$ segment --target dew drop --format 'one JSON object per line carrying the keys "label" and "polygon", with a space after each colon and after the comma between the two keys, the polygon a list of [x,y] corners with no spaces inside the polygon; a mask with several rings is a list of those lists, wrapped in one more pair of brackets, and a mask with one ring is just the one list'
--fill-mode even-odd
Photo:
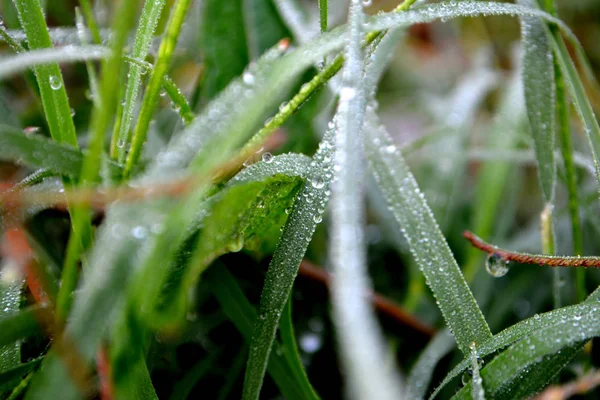
{"label": "dew drop", "polygon": [[372,5],[372,0],[362,0],[362,3],[364,7],[368,7]]}
{"label": "dew drop", "polygon": [[507,274],[509,270],[508,261],[503,258],[497,253],[491,253],[486,260],[486,269],[489,274],[494,277],[498,278],[503,276]]}
{"label": "dew drop", "polygon": [[253,74],[251,72],[247,71],[245,72],[244,72],[242,77],[243,81],[246,85],[252,85],[254,82],[255,78]]}
{"label": "dew drop", "polygon": [[59,77],[52,75],[54,76],[50,76],[49,81],[51,89],[56,90],[60,89],[62,87],[62,83]]}
{"label": "dew drop", "polygon": [[123,140],[118,140],[117,143],[117,147],[119,148],[123,148],[125,145],[125,141]]}
{"label": "dew drop", "polygon": [[313,187],[319,189],[323,188],[325,184],[324,180],[319,176],[317,176],[310,180]]}
{"label": "dew drop", "polygon": [[315,223],[319,223],[322,222],[322,216],[320,215],[317,215],[313,216],[313,220]]}
{"label": "dew drop", "polygon": [[71,117],[74,117],[76,114],[76,110],[75,112],[74,108],[70,108],[70,113]]}
{"label": "dew drop", "polygon": [[164,97],[168,94],[167,93],[165,89],[162,89],[159,94],[161,98],[162,97]]}
{"label": "dew drop", "polygon": [[266,152],[262,154],[262,161],[266,163],[271,163],[273,160],[273,156],[270,152]]}
{"label": "dew drop", "polygon": [[137,239],[144,239],[147,235],[147,231],[145,227],[141,226],[137,226],[132,229],[131,234]]}

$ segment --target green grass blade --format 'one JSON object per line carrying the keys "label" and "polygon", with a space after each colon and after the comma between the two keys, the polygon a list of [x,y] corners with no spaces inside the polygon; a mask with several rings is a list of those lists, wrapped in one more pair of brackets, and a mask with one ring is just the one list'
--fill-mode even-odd
{"label": "green grass blade", "polygon": [[202,90],[202,97],[208,100],[212,99],[224,89],[233,79],[241,74],[249,61],[249,57],[246,38],[246,32],[244,28],[243,7],[244,0],[207,0],[202,5],[202,18],[203,22],[200,34],[200,43],[203,49],[205,72]]}
{"label": "green grass blade", "polygon": [[[89,61],[85,61],[88,76],[90,93],[95,107],[98,107],[97,102],[99,97],[98,80],[95,66]],[[89,40],[83,16],[79,8],[75,8],[75,18],[79,41],[83,46],[89,45]],[[87,18],[93,21],[93,17],[90,12]],[[88,8],[89,6],[88,0],[83,0],[82,4],[87,3]],[[102,43],[99,41],[95,41],[95,43]],[[92,28],[92,33],[94,36],[94,31]]]}
{"label": "green grass blade", "polygon": [[203,359],[199,361],[186,373],[182,379],[177,382],[168,400],[185,400],[189,398],[190,393],[198,381],[209,372],[211,371],[217,359],[218,353],[214,352]]}
{"label": "green grass blade", "polygon": [[[257,59],[265,51],[277,43],[277,41],[289,35],[274,7],[271,0],[243,0],[243,14],[247,45],[250,59]],[[230,22],[229,31],[232,27]]]}
{"label": "green grass blade", "polygon": [[[124,172],[124,176],[128,177],[131,173],[141,154],[142,147],[145,141],[148,129],[152,116],[157,105],[163,78],[165,76],[175,49],[180,32],[189,6],[190,0],[177,0],[173,7],[172,13],[160,47],[153,71],[152,71],[148,85],[146,89],[138,119],[131,142],[131,147],[127,156]],[[117,143],[121,146],[128,147],[129,144],[127,140],[125,143]]]}
{"label": "green grass blade", "polygon": [[[105,137],[116,110],[117,93],[114,88],[119,86],[121,66],[121,57],[127,38],[127,34],[132,23],[136,10],[133,0],[123,0],[117,10],[112,23],[114,34],[112,38],[110,57],[102,61],[102,78],[100,84],[99,98],[91,117],[91,131],[89,143],[82,165],[79,184],[83,186],[89,186],[98,181],[104,150]],[[71,292],[76,288],[78,276],[77,263],[81,255],[87,248],[91,240],[91,220],[88,207],[85,203],[72,208],[72,233],[69,238],[59,293],[57,299],[57,318],[64,321],[68,314],[73,300]]]}
{"label": "green grass blade", "polygon": [[[554,75],[554,64],[550,39],[547,35],[545,25],[539,18],[529,17],[522,17],[521,26],[523,49],[522,59],[523,67],[523,82],[526,108],[538,163],[538,174],[541,188],[546,202],[552,204],[554,200],[554,191],[556,183],[556,165],[554,156],[556,121],[556,105]],[[527,1],[521,1],[527,5]]]}
{"label": "green grass blade", "polygon": [[[129,69],[125,97],[120,124],[120,128],[117,135],[113,135],[110,152],[113,159],[117,159],[120,164],[124,163],[128,144],[129,144],[129,134],[133,118],[136,103],[141,83],[141,76],[144,69],[138,65],[131,63]],[[147,0],[144,4],[138,27],[131,57],[138,60],[143,60],[145,59],[153,37],[156,27],[166,0]]]}
{"label": "green grass blade", "polygon": [[[14,313],[18,313],[20,301],[21,291],[24,284],[23,280],[17,277],[10,282],[4,282],[4,279],[0,284],[0,321]],[[16,342],[0,345],[0,372],[5,372],[19,365],[21,361],[20,343]],[[2,277],[10,272],[10,267],[4,265]]]}
{"label": "green grass blade", "polygon": [[46,307],[42,306],[30,306],[19,311],[4,315],[0,319],[0,346],[12,345],[17,340],[31,336],[40,332],[41,328],[39,325],[38,321],[43,320],[47,320],[49,315],[50,310]]}
{"label": "green grass blade", "polygon": [[374,114],[367,114],[366,129],[371,134],[366,136],[365,147],[371,169],[409,244],[410,250],[423,273],[438,302],[441,311],[456,339],[459,347],[464,354],[468,354],[470,343],[475,342],[479,348],[481,343],[491,338],[491,333],[481,312],[437,224],[401,154]]}
{"label": "green grass blade", "polygon": [[9,370],[3,370],[0,373],[0,393],[4,392],[11,389],[15,386],[19,384],[25,375],[29,373],[39,365],[43,358],[39,358],[32,361],[22,364],[20,364]]}
{"label": "green grass blade", "polygon": [[332,137],[333,133],[331,129],[326,134],[311,164],[311,176],[304,184],[299,193],[293,206],[276,249],[269,267],[261,297],[260,308],[260,317],[256,319],[250,349],[244,384],[243,398],[248,400],[258,398],[263,381],[268,359],[280,317],[293,285],[299,266],[318,223],[320,222],[329,197],[329,188],[333,172],[332,156],[333,148]]}
{"label": "green grass blade", "polygon": [[[579,305],[575,306],[566,307],[542,314],[537,314],[533,317],[522,321],[510,327],[495,335],[489,340],[478,346],[479,356],[484,357],[509,346],[517,342],[542,329],[551,330],[557,323],[561,323],[566,320],[569,316],[576,315]],[[466,357],[446,376],[442,382],[436,389],[430,398],[434,398],[440,391],[444,387],[453,379],[457,377],[469,367],[470,360]],[[595,290],[583,304],[595,304],[600,298],[600,290]]]}
{"label": "green grass blade", "polygon": [[[566,362],[559,363],[551,359],[549,363],[545,358],[555,354],[569,346],[574,346],[586,340],[600,335],[600,308],[596,302],[586,302],[578,305],[557,310],[562,312],[560,317],[551,319],[547,327],[539,328],[498,355],[481,371],[486,391],[492,398],[525,398],[533,394],[547,383],[557,371],[551,368],[548,374],[538,372],[535,379],[525,379],[526,385],[523,385],[523,374],[530,370],[535,373],[535,369],[545,370],[549,366],[563,366]],[[467,398],[468,387],[465,387],[455,398]]]}
{"label": "green grass blade", "polygon": [[[214,284],[211,286],[221,306],[226,314],[232,321],[248,342],[252,339],[252,326],[257,317],[257,312],[248,301],[235,280],[223,264],[217,264],[207,272],[207,279]],[[306,399],[302,393],[301,383],[297,382],[293,371],[293,367],[288,364],[288,360],[283,355],[283,349],[277,340],[274,344],[275,351],[270,352],[267,370],[281,391],[285,398],[292,400]]]}
{"label": "green grass blade", "polygon": [[291,295],[283,310],[283,314],[280,321],[280,333],[283,346],[283,351],[288,363],[293,370],[297,381],[301,383],[300,385],[304,398],[309,399],[319,399],[319,397],[310,383],[303,365],[298,349],[295,337],[292,316],[292,297]]}
{"label": "green grass blade", "polygon": [[562,38],[553,36],[552,41],[555,55],[560,66],[576,110],[584,126],[584,130],[588,138],[591,150],[596,168],[597,178],[600,182],[600,167],[599,162],[600,158],[600,128],[589,101],[586,95],[585,90]]}
{"label": "green grass blade", "polygon": [[[66,143],[77,147],[77,140],[67,95],[60,68],[55,62],[36,67],[35,72],[46,117],[52,138],[59,143]],[[54,48],[47,27],[43,11],[38,0],[14,0],[18,12],[20,23],[26,34],[29,50],[48,49]]]}
{"label": "green grass blade", "polygon": [[[15,163],[33,168],[43,168],[60,175],[78,179],[79,177],[84,155],[81,151],[69,145],[56,143],[43,136],[32,134],[25,134],[20,130],[8,126],[0,125],[0,147],[3,151],[0,154],[0,160],[5,161],[11,161]],[[112,176],[117,176],[120,172],[120,167],[116,164],[104,159]]]}
{"label": "green grass blade", "polygon": [[321,33],[326,32],[328,28],[328,0],[318,0],[319,12],[319,17],[320,27]]}

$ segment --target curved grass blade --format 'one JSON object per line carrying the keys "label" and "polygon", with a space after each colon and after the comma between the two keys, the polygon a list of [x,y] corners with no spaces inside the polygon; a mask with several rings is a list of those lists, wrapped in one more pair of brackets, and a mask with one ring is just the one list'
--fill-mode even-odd
{"label": "curved grass blade", "polygon": [[3,315],[0,319],[0,346],[5,346],[13,344],[17,340],[31,336],[39,332],[41,328],[38,321],[48,321],[50,316],[50,310],[48,307],[35,305],[25,308],[19,311],[7,315]]}
{"label": "curved grass blade", "polygon": [[459,349],[465,354],[470,354],[469,346],[474,341],[478,347],[492,336],[484,318],[437,224],[401,154],[373,112],[367,112],[366,131],[371,133],[365,137],[365,148],[371,169],[409,245],[412,254],[423,273],[438,303],[440,309],[450,329],[456,338]]}
{"label": "curved grass blade", "polygon": [[329,188],[333,174],[333,129],[330,129],[325,135],[320,146],[311,163],[311,174],[302,187],[295,201],[274,254],[267,273],[260,303],[260,317],[256,319],[245,376],[243,399],[258,399],[274,338],[281,314],[289,296],[299,267],[317,224],[321,222],[323,213],[329,197]]}
{"label": "curved grass blade", "polygon": [[[207,279],[215,284],[211,286],[222,308],[248,342],[252,339],[253,322],[257,319],[257,312],[248,301],[232,276],[224,265],[219,264],[207,271]],[[300,380],[294,373],[294,367],[289,364],[289,360],[283,356],[284,351],[289,351],[276,340],[273,345],[275,349],[269,356],[267,370],[281,391],[285,398],[292,400],[318,400],[318,397],[306,397],[303,393],[311,393],[308,381]]]}
{"label": "curved grass blade", "polygon": [[[116,159],[122,164],[125,160],[127,146],[129,143],[129,132],[130,130],[137,98],[141,82],[141,76],[144,69],[137,64],[131,63],[129,69],[125,97],[118,134],[113,136],[110,150],[111,158]],[[164,6],[166,0],[146,0],[144,4],[138,27],[131,57],[138,60],[143,60],[145,59],[153,37],[154,32]]]}
{"label": "curved grass blade", "polygon": [[[541,19],[533,17],[521,17],[521,28],[523,47],[522,59],[524,92],[526,108],[531,132],[534,140],[534,146],[538,164],[538,175],[543,194],[547,203],[553,204],[556,179],[556,165],[554,156],[555,140],[556,100],[555,95],[554,64],[551,43],[544,24]],[[527,0],[522,0],[521,3],[528,4]]]}
{"label": "curved grass blade", "polygon": [[11,389],[16,385],[22,380],[24,376],[36,368],[41,362],[43,358],[39,358],[17,366],[9,370],[3,370],[0,374],[0,393],[4,392]]}
{"label": "curved grass blade", "polygon": [[406,399],[422,399],[424,398],[436,365],[444,357],[455,347],[456,343],[452,334],[448,330],[444,330],[436,335],[422,352],[412,369],[407,379],[407,388]]}
{"label": "curved grass blade", "polygon": [[594,113],[590,103],[586,95],[585,90],[562,38],[552,35],[552,42],[555,55],[560,66],[576,110],[584,126],[584,130],[588,138],[596,169],[597,178],[600,182],[600,167],[599,163],[600,157],[600,127]]}
{"label": "curved grass blade", "polygon": [[[495,335],[489,340],[478,346],[479,350],[479,356],[484,357],[527,337],[533,333],[543,329],[547,329],[551,330],[556,323],[564,321],[570,316],[577,314],[577,306],[566,307],[542,314],[537,314],[532,318],[520,322],[510,327]],[[453,379],[457,377],[469,367],[470,359],[464,359],[446,376],[441,384],[436,389],[430,398],[433,399],[440,391],[444,387]],[[600,298],[600,290],[597,290],[589,296],[583,304],[596,304]]]}
{"label": "curved grass blade", "polygon": [[[167,72],[187,11],[189,7],[190,0],[177,0],[173,8],[165,33],[163,41],[161,43],[155,65],[152,71],[148,85],[145,92],[137,123],[131,141],[131,146],[127,156],[124,172],[124,177],[128,177],[131,173],[141,154],[141,150],[146,138],[147,133],[153,113],[156,107],[158,100],[163,78]],[[121,146],[129,147],[128,140]]]}
{"label": "curved grass blade", "polygon": [[[4,79],[21,72],[29,68],[43,68],[49,64],[60,63],[66,63],[82,61],[97,60],[105,58],[109,55],[108,49],[103,46],[77,46],[72,45],[59,48],[40,49],[29,51],[5,58],[0,63],[0,79]],[[53,86],[60,86],[59,81],[53,79]]]}
{"label": "curved grass blade", "polygon": [[[5,161],[11,161],[15,163],[33,168],[43,168],[56,174],[73,178],[77,180],[80,174],[84,155],[81,151],[71,146],[54,142],[45,137],[34,134],[24,134],[23,131],[8,126],[0,125],[0,147],[3,151],[0,154],[0,160]],[[106,165],[109,171],[110,176],[118,176],[120,173],[120,167],[116,164],[105,159]]]}
{"label": "curved grass blade", "polygon": [[[579,305],[564,308],[556,311],[564,310],[559,318],[553,318],[549,326],[535,330],[528,336],[514,344],[496,357],[481,371],[486,391],[492,398],[522,398],[530,396],[547,384],[557,371],[551,367],[553,363],[557,366],[563,366],[573,355],[559,363],[554,359],[547,359],[551,356],[565,350],[566,347],[575,346],[583,341],[600,335],[600,306],[595,302],[586,302]],[[522,382],[523,374],[531,370],[537,379],[526,379],[527,383],[523,388],[514,381]],[[468,385],[454,398],[468,398]],[[550,367],[549,373],[542,373],[536,369],[544,370]]]}

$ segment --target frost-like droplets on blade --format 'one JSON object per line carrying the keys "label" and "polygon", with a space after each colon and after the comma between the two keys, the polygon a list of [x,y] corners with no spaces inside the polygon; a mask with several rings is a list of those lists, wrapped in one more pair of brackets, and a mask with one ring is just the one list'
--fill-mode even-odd
{"label": "frost-like droplets on blade", "polygon": [[486,269],[488,273],[492,276],[497,278],[502,277],[508,273],[509,269],[508,261],[503,258],[497,253],[493,253],[487,256],[486,263]]}

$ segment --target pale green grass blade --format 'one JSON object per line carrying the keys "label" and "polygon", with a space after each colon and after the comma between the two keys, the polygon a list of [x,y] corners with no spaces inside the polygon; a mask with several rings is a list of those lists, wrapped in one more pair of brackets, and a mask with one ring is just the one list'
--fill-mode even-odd
{"label": "pale green grass blade", "polygon": [[[521,28],[523,48],[522,61],[525,102],[530,128],[534,141],[534,146],[538,163],[538,174],[541,188],[546,202],[552,204],[554,200],[554,191],[556,183],[556,165],[554,156],[556,121],[556,105],[554,75],[554,64],[550,39],[546,31],[545,25],[541,19],[533,17],[522,17],[521,22]],[[528,1],[522,0],[522,4],[530,5]]]}
{"label": "pale green grass blade", "polygon": [[[67,95],[60,68],[56,63],[52,63],[36,67],[35,72],[46,117],[52,138],[58,142],[63,142],[77,147],[77,140]],[[28,50],[52,49],[53,45],[47,27],[42,9],[38,0],[15,0],[14,3],[17,9],[21,25],[27,36]]]}
{"label": "pale green grass blade", "polygon": [[[133,119],[134,111],[141,83],[141,76],[144,69],[136,64],[130,63],[124,101],[119,131],[117,135],[113,135],[110,152],[112,158],[116,158],[120,164],[124,163],[127,149],[129,142],[129,133]],[[155,30],[166,0],[146,0],[140,18],[131,57],[138,60],[143,60],[145,59],[153,37]]]}
{"label": "pale green grass blade", "polygon": [[414,178],[405,163],[401,154],[373,112],[367,113],[366,129],[369,134],[365,139],[365,148],[372,171],[409,245],[412,254],[423,273],[436,299],[448,326],[455,336],[458,346],[465,355],[470,353],[469,346],[474,341],[478,347],[492,336],[484,318],[426,202]]}
{"label": "pale green grass blade", "polygon": [[[128,177],[131,173],[141,154],[142,147],[146,139],[147,131],[159,98],[163,78],[167,71],[176,46],[179,35],[189,6],[190,0],[177,0],[173,7],[171,15],[162,41],[159,50],[158,55],[145,92],[137,123],[131,141],[131,147],[128,152],[123,176]],[[119,146],[129,147],[129,143],[126,140],[125,143],[118,143]]]}
{"label": "pale green grass blade", "polygon": [[[351,0],[349,14],[349,29],[345,54],[346,62],[343,72],[342,84],[337,112],[334,118],[335,128],[335,163],[336,179],[332,186],[330,235],[328,257],[332,270],[331,292],[333,320],[335,324],[342,372],[345,376],[345,393],[349,398],[358,399],[376,398],[381,399],[396,399],[402,396],[400,378],[393,363],[387,360],[385,343],[367,294],[372,289],[367,270],[365,232],[366,219],[365,212],[365,189],[366,165],[362,145],[362,138],[366,133],[363,127],[367,98],[375,90],[379,69],[385,66],[385,62],[373,61],[364,78],[364,63],[361,45],[365,33],[362,29],[364,17],[361,0]],[[386,48],[384,55],[391,53],[390,48]]]}
{"label": "pale green grass blade", "polygon": [[259,313],[260,317],[256,319],[245,376],[243,399],[258,399],[273,342],[281,314],[289,296],[300,264],[317,225],[320,222],[330,194],[329,188],[333,174],[333,129],[330,129],[325,135],[320,146],[311,163],[311,176],[306,181],[298,194],[282,233],[268,270],[261,298]]}
{"label": "pale green grass blade", "polygon": [[456,342],[452,334],[447,330],[443,330],[435,336],[423,351],[412,368],[407,379],[407,388],[406,399],[423,399],[425,396],[437,363],[452,350],[456,346]]}
{"label": "pale green grass blade", "polygon": [[[29,68],[35,67],[39,69],[55,63],[67,63],[103,59],[109,55],[108,49],[102,46],[79,46],[71,45],[56,49],[52,48],[28,51],[17,55],[5,58],[0,63],[0,79],[5,79],[22,72]],[[60,81],[53,79],[54,87],[60,87]]]}

